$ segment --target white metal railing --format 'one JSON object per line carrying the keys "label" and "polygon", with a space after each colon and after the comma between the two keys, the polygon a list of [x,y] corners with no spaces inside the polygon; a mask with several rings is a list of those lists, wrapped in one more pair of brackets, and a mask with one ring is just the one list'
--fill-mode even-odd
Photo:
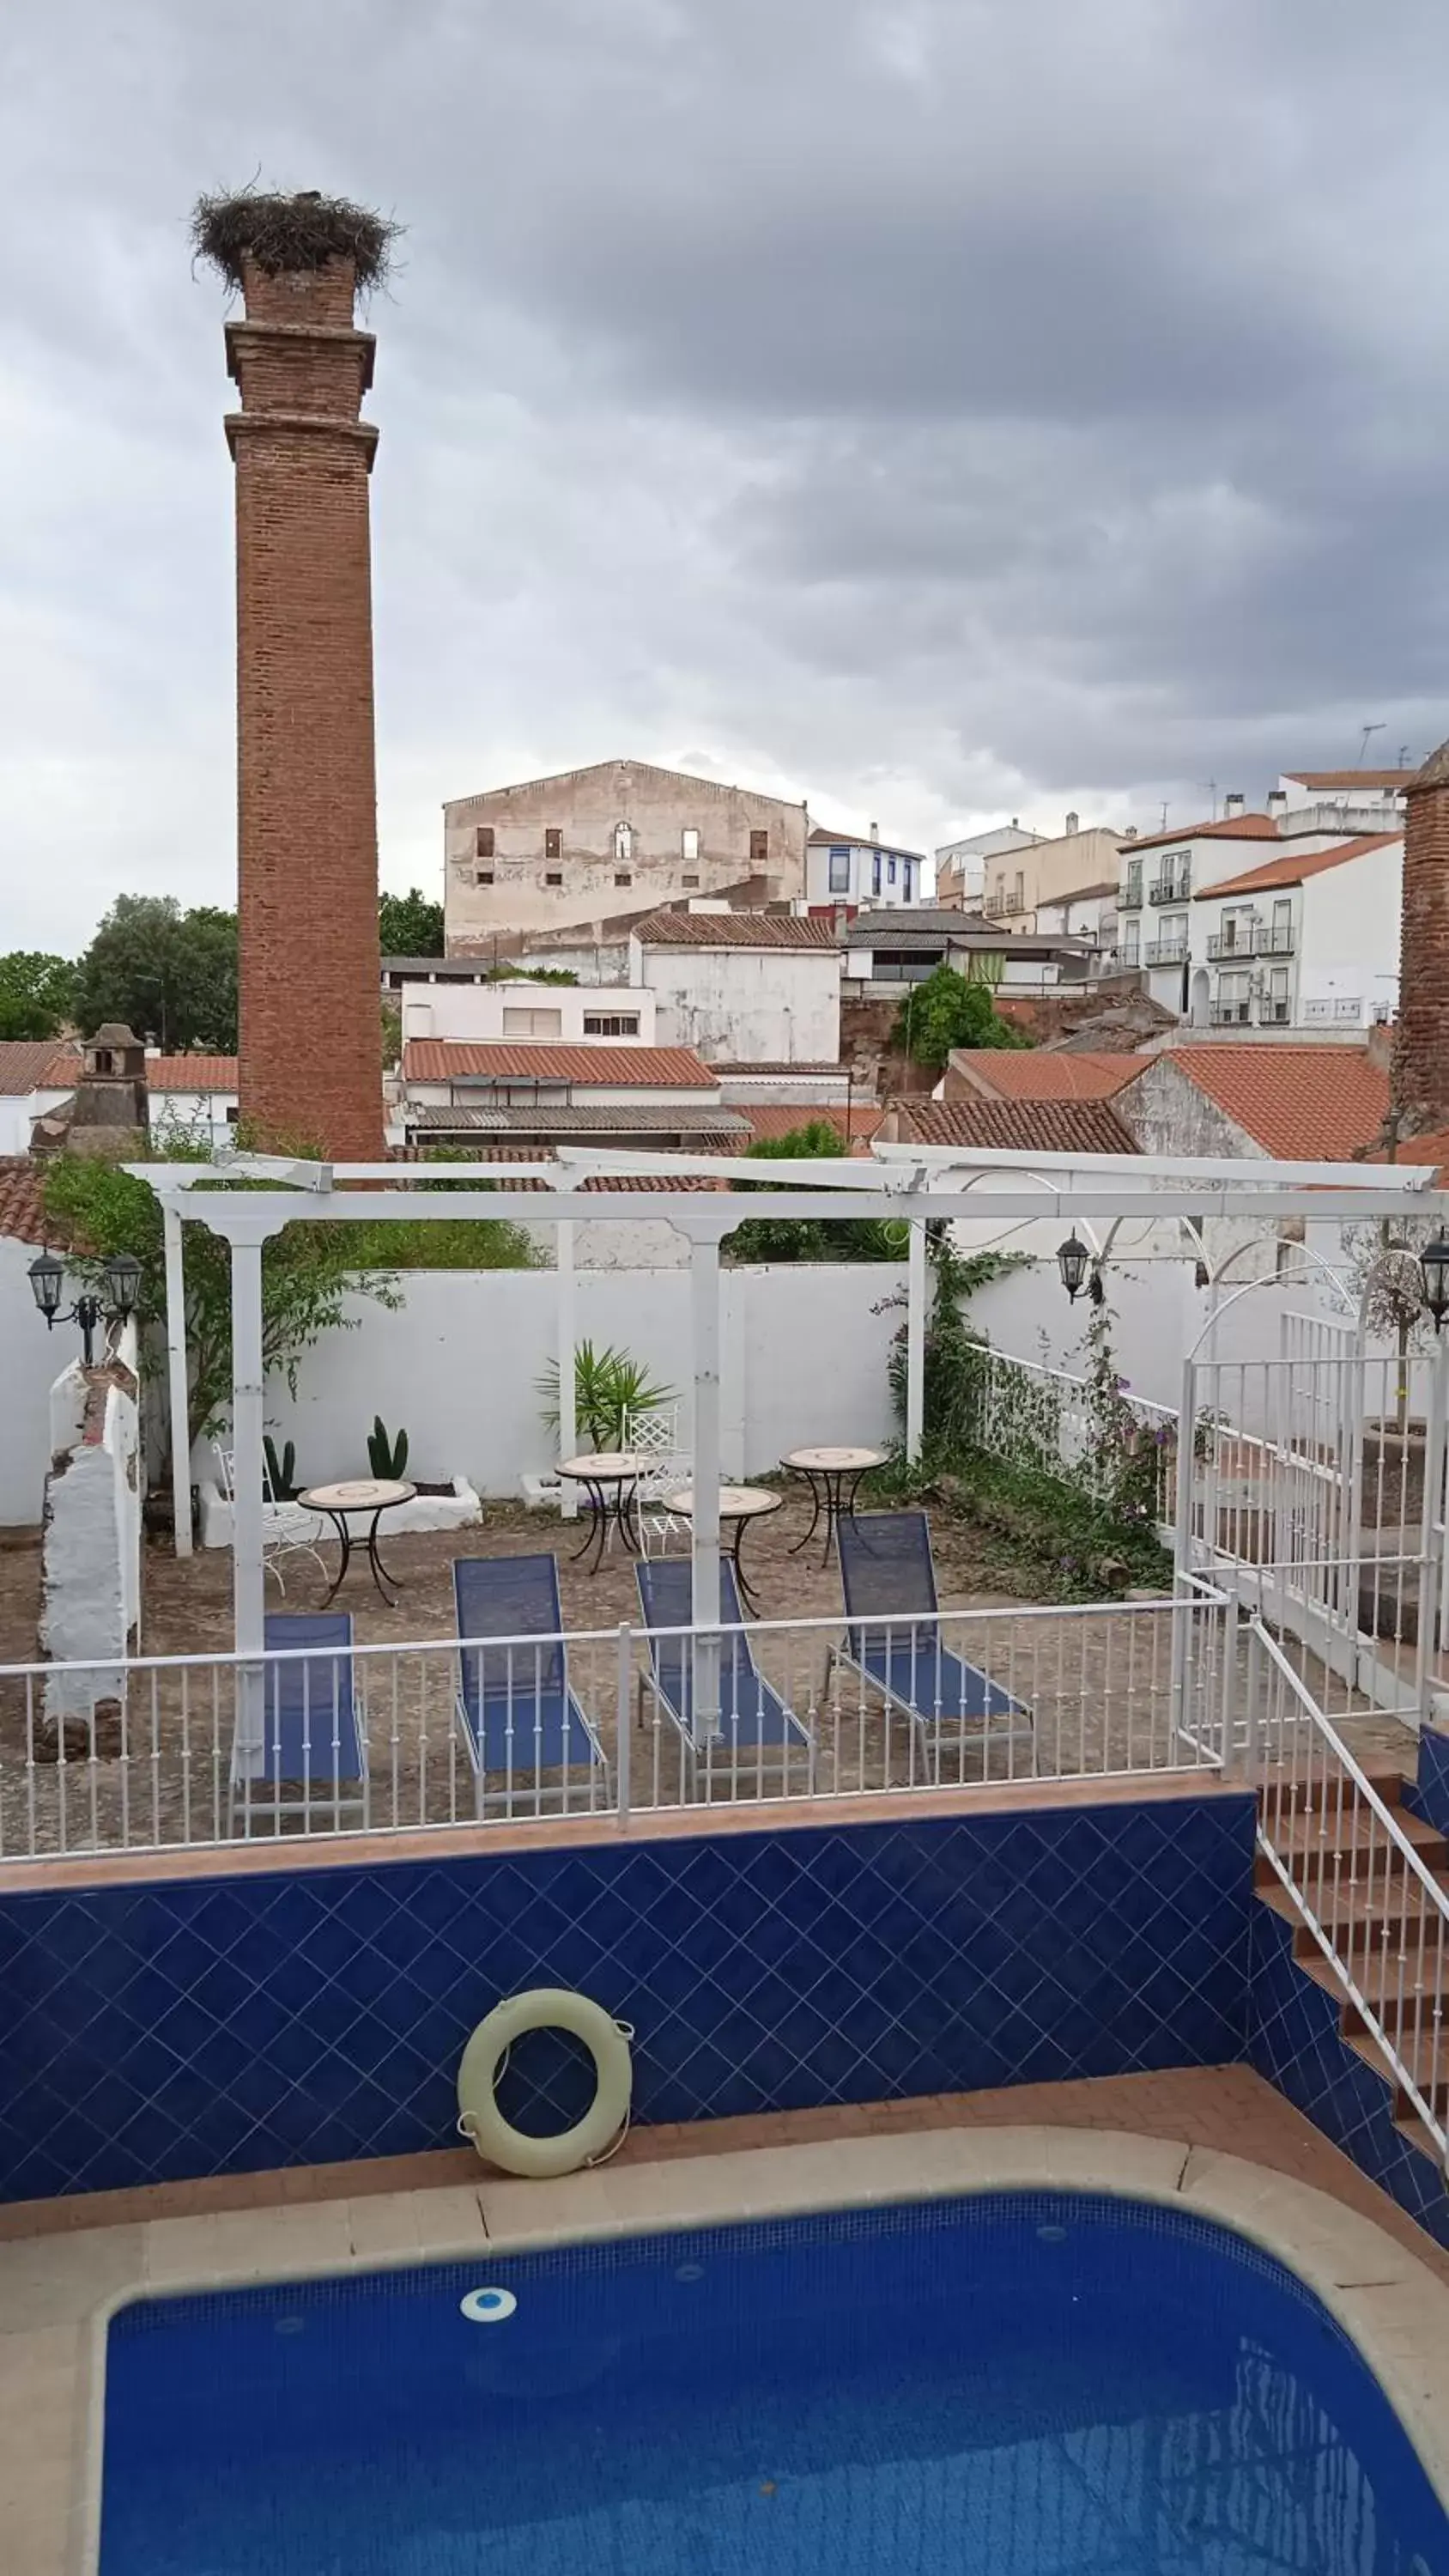
{"label": "white metal railing", "polygon": [[[355,1647],[347,1662],[328,1652],[133,1660],[118,1694],[115,1669],[73,1664],[0,1668],[0,1864],[44,1856],[216,1846],[235,1836],[375,1835],[531,1818],[609,1817],[785,1798],[861,1800],[889,1793],[1021,1780],[1108,1780],[1222,1766],[1235,1610],[1203,1585],[1190,1600],[942,1613],[937,1619],[871,1616],[854,1631],[836,1617],[654,1634],[629,1626],[562,1637]],[[63,1684],[64,1726],[46,1722],[46,1686]]]}
{"label": "white metal railing", "polygon": [[1449,1891],[1429,1863],[1443,1852],[1438,1838],[1424,1828],[1426,1859],[1260,1618],[1247,1624],[1246,1710],[1259,1797],[1258,1847],[1332,1974],[1343,1999],[1378,2053],[1402,2098],[1429,2134],[1441,2159],[1449,2160]]}
{"label": "white metal railing", "polygon": [[[1122,1450],[1104,1452],[1087,1379],[1072,1373],[989,1349],[975,1355],[979,1391],[972,1415],[972,1440],[987,1454],[1064,1475],[1101,1499],[1107,1499],[1123,1474]],[[1144,1492],[1150,1488],[1159,1527],[1173,1521],[1178,1412],[1122,1391],[1122,1403],[1133,1424],[1132,1437],[1153,1453],[1151,1477],[1142,1479]]]}

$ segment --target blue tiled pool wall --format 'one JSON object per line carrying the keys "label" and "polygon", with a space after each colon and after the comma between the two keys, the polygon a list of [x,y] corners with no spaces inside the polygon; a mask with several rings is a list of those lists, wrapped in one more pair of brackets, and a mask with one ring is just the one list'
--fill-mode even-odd
{"label": "blue tiled pool wall", "polygon": [[[1253,1825],[1250,1798],[1216,1798],[750,1833],[154,1884],[29,1892],[0,1899],[0,2198],[10,2199],[424,2150],[453,2143],[455,2065],[469,2031],[501,1996],[543,1984],[582,1989],[635,2028],[635,2116],[649,2123],[1235,2061],[1246,2046]],[[501,2099],[519,2125],[545,2127],[581,2108],[587,2077],[575,2051],[541,2033],[517,2048]]]}
{"label": "blue tiled pool wall", "polygon": [[1339,2002],[1294,1964],[1292,1923],[1260,1903],[1252,1908],[1250,1939],[1249,2057],[1254,2069],[1281,2092],[1442,2245],[1449,2249],[1449,2190],[1430,2158],[1410,2143],[1394,2125],[1392,2088],[1342,2037]]}
{"label": "blue tiled pool wall", "polygon": [[1416,1785],[1408,1793],[1408,1803],[1424,1821],[1449,1835],[1449,1729],[1424,1727],[1419,1737]]}

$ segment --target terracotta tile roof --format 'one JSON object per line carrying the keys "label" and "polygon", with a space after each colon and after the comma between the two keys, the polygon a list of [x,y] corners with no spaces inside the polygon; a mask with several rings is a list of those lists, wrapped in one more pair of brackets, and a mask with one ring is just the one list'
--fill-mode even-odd
{"label": "terracotta tile roof", "polygon": [[435,1082],[465,1079],[576,1085],[582,1087],[685,1089],[717,1087],[717,1074],[690,1048],[528,1042],[516,1043],[470,1043],[414,1039],[404,1047],[403,1068],[407,1081]]}
{"label": "terracotta tile roof", "polygon": [[1298,885],[1306,879],[1403,840],[1402,831],[1382,834],[1362,836],[1324,850],[1294,854],[1290,847],[1283,855],[1241,875],[1200,890],[1193,899],[1199,901]]}
{"label": "terracotta tile roof", "polygon": [[1254,812],[1228,818],[1215,822],[1196,822],[1173,830],[1118,843],[1120,853],[1128,858],[1135,852],[1169,845],[1176,846],[1205,837],[1278,840],[1279,836],[1275,820],[1265,813]]}
{"label": "terracotta tile roof", "polygon": [[905,1141],[1011,1151],[1091,1155],[1136,1153],[1137,1143],[1104,1101],[1032,1100],[982,1100],[899,1102],[902,1125],[911,1131]]}
{"label": "terracotta tile roof", "polygon": [[[1435,1170],[1437,1187],[1446,1187],[1446,1169],[1449,1165],[1449,1129],[1437,1129],[1420,1134],[1402,1136],[1397,1143],[1393,1159],[1399,1164],[1408,1165],[1432,1166]],[[1365,1159],[1375,1163],[1387,1163],[1389,1159],[1387,1148],[1379,1148]]]}
{"label": "terracotta tile roof", "polygon": [[44,1165],[25,1157],[0,1157],[0,1236],[42,1246],[48,1239],[60,1239],[62,1230],[53,1225],[47,1227],[43,1212]]}
{"label": "terracotta tile roof", "polygon": [[195,1053],[148,1058],[145,1067],[148,1089],[153,1092],[209,1092],[232,1093],[238,1090],[238,1058],[213,1054]]}
{"label": "terracotta tile roof", "polygon": [[1417,774],[1413,768],[1377,770],[1357,769],[1282,773],[1296,784],[1321,791],[1339,791],[1360,788],[1383,790],[1395,790],[1407,786]]}
{"label": "terracotta tile roof", "polygon": [[758,911],[687,912],[662,909],[637,924],[634,935],[645,945],[668,947],[721,947],[832,950],[836,944],[833,922],[824,918],[770,914]]}
{"label": "terracotta tile roof", "polygon": [[879,850],[888,856],[903,857],[924,862],[925,853],[910,849],[886,836],[843,830],[835,832],[817,824],[808,835],[808,845],[862,848],[871,851]]}
{"label": "terracotta tile roof", "polygon": [[81,1063],[80,1051],[73,1041],[48,1039],[39,1041],[0,1041],[0,1095],[20,1098],[40,1089],[68,1089],[78,1077]]}
{"label": "terracotta tile roof", "polygon": [[1069,1100],[1090,1101],[1109,1098],[1144,1068],[1145,1057],[1129,1052],[983,1049],[953,1049],[950,1066],[997,1097],[1015,1100]]}
{"label": "terracotta tile roof", "polygon": [[1268,1155],[1281,1161],[1346,1160],[1377,1143],[1389,1106],[1388,1076],[1366,1047],[1305,1043],[1301,1045],[1199,1044],[1166,1049],[1163,1056],[1206,1095]]}
{"label": "terracotta tile roof", "polygon": [[[606,1175],[590,1177],[580,1184],[585,1190],[602,1194],[614,1191],[710,1191],[728,1188],[727,1182],[713,1176],[646,1173],[635,1175]],[[480,1142],[476,1152],[470,1147],[470,1159],[505,1166],[515,1163],[535,1164],[558,1160],[547,1143],[535,1146]],[[499,1186],[551,1194],[551,1185],[541,1179],[523,1178],[510,1182],[501,1176]],[[408,1148],[397,1158],[417,1166],[424,1158]],[[708,1148],[712,1152],[734,1150],[730,1145]],[[408,1181],[428,1175],[410,1171]]]}
{"label": "terracotta tile roof", "polygon": [[848,1106],[844,1103],[795,1104],[739,1104],[742,1116],[748,1121],[756,1139],[772,1140],[790,1134],[812,1123],[828,1121],[843,1139],[867,1142],[877,1134],[886,1113],[878,1103],[858,1101]]}

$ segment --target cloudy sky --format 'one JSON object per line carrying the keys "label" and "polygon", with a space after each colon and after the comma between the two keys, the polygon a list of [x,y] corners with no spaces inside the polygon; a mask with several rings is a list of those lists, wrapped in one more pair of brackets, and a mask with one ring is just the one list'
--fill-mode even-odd
{"label": "cloudy sky", "polygon": [[383,881],[440,888],[442,799],[622,752],[770,787],[925,846],[994,819],[1189,820],[1230,787],[1258,798],[1281,766],[1351,762],[1370,722],[1374,758],[1421,757],[1449,728],[1449,197],[1442,173],[1449,14],[1433,0],[905,0],[29,0],[0,21],[0,493],[0,945],[76,946],[117,889],[230,902],[234,886],[231,507],[220,287],[190,268],[185,219],[197,190],[250,179],[357,194],[406,224],[399,274],[379,300],[373,512]]}

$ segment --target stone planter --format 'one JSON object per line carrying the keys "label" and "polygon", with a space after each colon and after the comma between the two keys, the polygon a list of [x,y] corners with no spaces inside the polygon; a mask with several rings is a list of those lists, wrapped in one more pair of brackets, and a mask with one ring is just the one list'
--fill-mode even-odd
{"label": "stone planter", "polygon": [[[416,1534],[457,1529],[478,1524],[483,1516],[479,1493],[465,1477],[453,1477],[448,1491],[419,1494],[410,1502],[387,1510],[382,1525],[382,1540],[397,1534]],[[199,1490],[199,1533],[202,1546],[209,1548],[230,1547],[232,1540],[232,1509],[213,1480],[203,1480]],[[331,1524],[322,1519],[323,1536],[331,1536]]]}

